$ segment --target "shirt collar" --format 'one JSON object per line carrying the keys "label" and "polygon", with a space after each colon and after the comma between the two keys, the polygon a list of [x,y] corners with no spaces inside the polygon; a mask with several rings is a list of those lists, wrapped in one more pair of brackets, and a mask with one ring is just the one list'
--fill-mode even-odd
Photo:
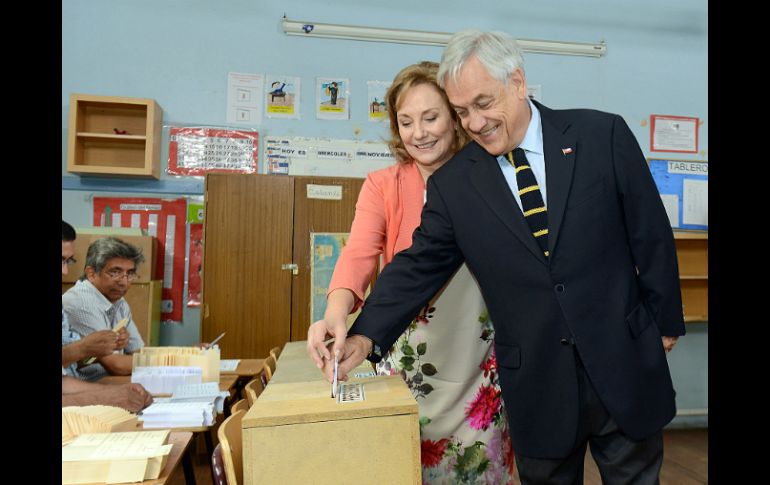
{"label": "shirt collar", "polygon": [[527,100],[531,109],[531,118],[527,130],[523,139],[519,146],[526,151],[530,152],[534,152],[542,155],[544,153],[543,146],[542,136],[541,119],[539,111],[528,96]]}
{"label": "shirt collar", "polygon": [[102,311],[108,311],[114,307],[118,302],[113,303],[108,300],[89,280],[85,279],[86,280],[80,280],[78,284],[83,284],[87,290],[93,294],[97,301]]}

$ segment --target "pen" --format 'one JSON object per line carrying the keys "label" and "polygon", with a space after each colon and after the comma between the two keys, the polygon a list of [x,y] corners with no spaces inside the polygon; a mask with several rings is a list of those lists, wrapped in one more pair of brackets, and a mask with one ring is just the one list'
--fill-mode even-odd
{"label": "pen", "polygon": [[223,332],[211,342],[209,344],[209,348],[211,348],[224,336],[226,332]]}

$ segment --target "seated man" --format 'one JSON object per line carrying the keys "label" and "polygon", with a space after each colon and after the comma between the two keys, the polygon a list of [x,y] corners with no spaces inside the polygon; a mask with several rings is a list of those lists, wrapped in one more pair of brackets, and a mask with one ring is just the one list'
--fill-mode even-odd
{"label": "seated man", "polygon": [[[62,307],[62,366],[70,376],[79,377],[77,370],[79,362],[92,357],[99,357],[110,355],[114,350],[124,348],[128,343],[128,333],[123,329],[117,334],[109,330],[96,331],[83,338],[78,334],[70,329],[66,314]],[[74,258],[76,233],[73,226],[62,220],[62,261],[61,270],[63,276],[69,273],[69,266],[77,262]]]}
{"label": "seated man", "polygon": [[153,399],[141,384],[132,383],[117,385],[102,384],[87,382],[68,376],[62,375],[62,407],[69,406],[106,405],[120,407],[132,413],[136,413],[153,403]]}
{"label": "seated man", "polygon": [[89,247],[87,252],[84,273],[76,284],[62,295],[62,303],[72,329],[83,337],[102,330],[113,330],[122,320],[127,319],[128,344],[123,348],[118,347],[113,353],[99,357],[97,363],[78,368],[78,372],[81,377],[90,381],[96,380],[108,374],[117,375],[130,375],[132,368],[132,358],[130,354],[143,347],[144,343],[133,320],[129,306],[124,297],[136,275],[137,266],[145,260],[141,249],[114,237],[106,237],[95,240]]}

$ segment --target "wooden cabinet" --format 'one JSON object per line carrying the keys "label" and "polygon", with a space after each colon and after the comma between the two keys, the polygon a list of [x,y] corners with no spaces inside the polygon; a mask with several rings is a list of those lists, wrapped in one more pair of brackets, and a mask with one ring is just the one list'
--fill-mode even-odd
{"label": "wooden cabinet", "polygon": [[676,244],[685,322],[703,322],[708,320],[708,233],[682,232],[674,231]]}
{"label": "wooden cabinet", "polygon": [[[328,177],[303,177],[271,175],[207,174],[205,181],[204,253],[202,273],[201,339],[208,342],[223,332],[228,333],[219,343],[223,358],[264,358],[272,347],[307,338],[307,329],[311,323],[310,306],[311,287],[310,278],[310,232],[349,232],[363,179]],[[333,188],[341,195],[335,200],[308,197],[307,187],[310,183]]]}
{"label": "wooden cabinet", "polygon": [[70,101],[67,164],[67,171],[78,174],[134,176],[160,179],[160,151],[162,111],[157,102],[152,99],[89,95],[83,94],[71,94]]}

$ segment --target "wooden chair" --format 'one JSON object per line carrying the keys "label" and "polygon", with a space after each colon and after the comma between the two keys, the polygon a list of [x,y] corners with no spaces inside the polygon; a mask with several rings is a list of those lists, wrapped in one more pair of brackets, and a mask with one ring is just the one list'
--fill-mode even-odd
{"label": "wooden chair", "polygon": [[238,485],[243,484],[243,459],[242,436],[242,419],[246,412],[241,410],[234,413],[222,422],[217,432],[222,452],[222,460],[224,464],[225,474],[228,485]]}
{"label": "wooden chair", "polygon": [[278,346],[276,346],[271,349],[269,353],[275,360],[277,366],[277,361],[280,355],[282,349]]}
{"label": "wooden chair", "polygon": [[275,357],[271,354],[265,359],[263,367],[263,371],[266,376],[266,383],[270,381],[276,369],[276,361]]}
{"label": "wooden chair", "polygon": [[247,411],[249,408],[249,403],[247,398],[244,398],[239,400],[231,406],[230,411],[231,415],[235,413],[236,411],[241,410]]}
{"label": "wooden chair", "polygon": [[[250,408],[262,392],[264,388],[262,381],[258,378],[254,378],[248,383],[244,387],[244,391],[246,392],[246,396],[247,406]],[[234,414],[234,412],[231,413]]]}

